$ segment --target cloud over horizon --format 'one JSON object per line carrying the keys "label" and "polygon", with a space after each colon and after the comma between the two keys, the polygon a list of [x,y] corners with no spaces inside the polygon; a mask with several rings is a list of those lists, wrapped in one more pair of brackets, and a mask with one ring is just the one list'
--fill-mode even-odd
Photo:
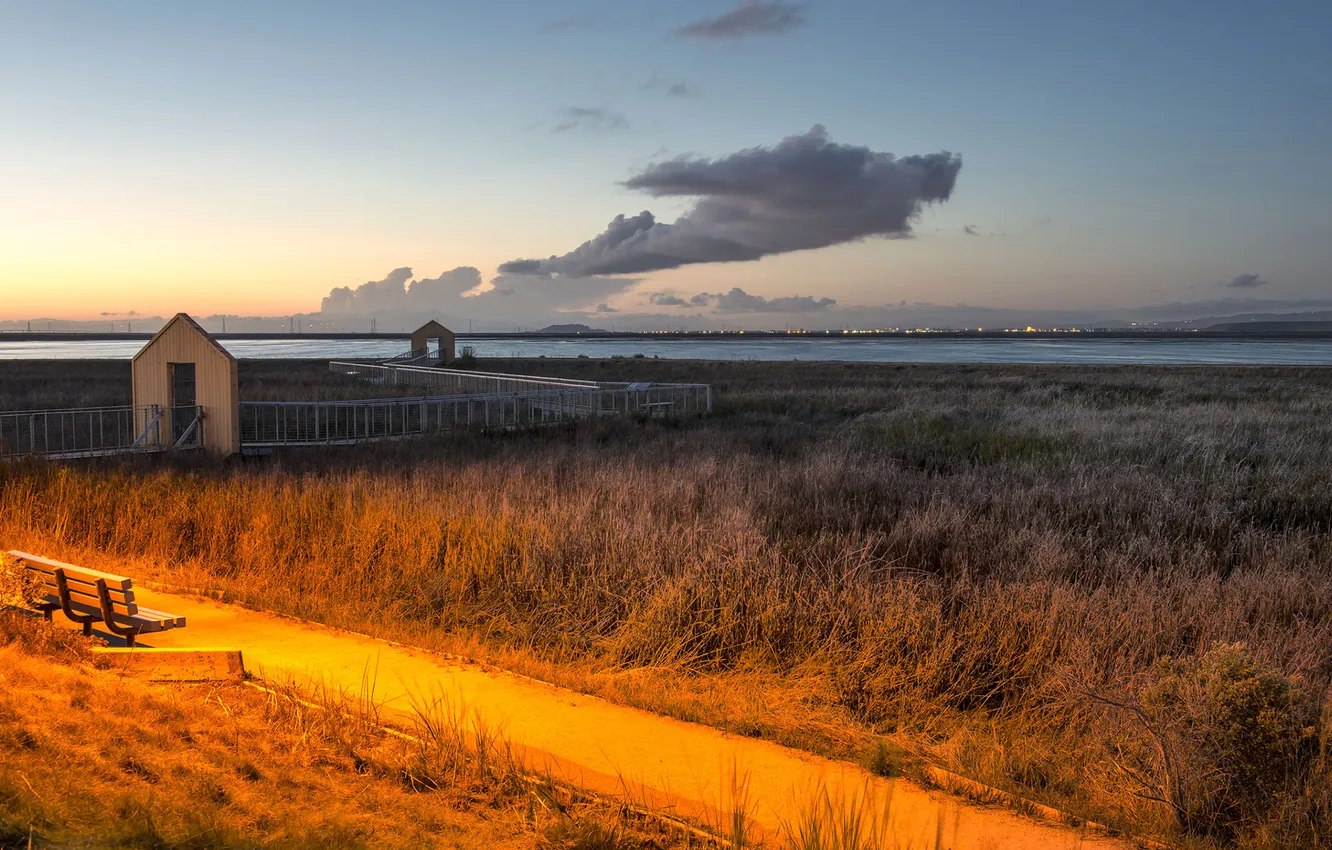
{"label": "cloud over horizon", "polygon": [[677,295],[670,293],[658,292],[660,293],[651,293],[649,297],[649,303],[656,306],[681,307],[686,307],[691,306],[691,302]]}
{"label": "cloud over horizon", "polygon": [[807,313],[824,311],[836,305],[836,299],[825,297],[816,299],[811,296],[792,296],[772,298],[749,294],[739,287],[733,287],[729,292],[716,294],[702,293],[695,298],[705,297],[714,303],[717,313]]}
{"label": "cloud over horizon", "polygon": [[381,280],[367,282],[357,287],[336,287],[321,301],[320,312],[333,314],[368,315],[423,309],[434,309],[451,300],[461,298],[462,294],[481,286],[482,279],[478,268],[463,266],[443,273],[436,278],[412,281],[414,271],[409,267],[401,267],[392,271]]}
{"label": "cloud over horizon", "polygon": [[707,39],[735,39],[760,35],[779,35],[804,24],[804,4],[787,2],[779,0],[743,0],[735,9],[719,17],[703,19],[679,28],[675,32],[677,36]]}
{"label": "cloud over horizon", "polygon": [[429,318],[458,322],[473,319],[485,322],[514,325],[545,324],[570,315],[602,314],[618,312],[609,302],[615,296],[638,285],[641,280],[629,277],[551,278],[501,274],[486,285],[476,267],[464,266],[442,273],[437,277],[414,280],[412,267],[399,267],[380,280],[367,282],[355,287],[335,287],[323,298],[317,315],[328,318],[379,317],[381,321],[392,320],[412,321]]}
{"label": "cloud over horizon", "polygon": [[643,273],[701,263],[746,261],[772,255],[857,241],[872,236],[909,237],[912,223],[927,205],[945,202],[951,195],[962,163],[960,156],[947,152],[904,157],[831,142],[823,125],[816,125],[806,133],[788,137],[772,148],[754,147],[716,159],[682,157],[652,165],[622,184],[657,197],[694,197],[694,206],[672,224],[658,223],[650,210],[631,217],[617,215],[604,232],[567,254],[543,259],[517,259],[500,265],[501,274],[581,277]]}

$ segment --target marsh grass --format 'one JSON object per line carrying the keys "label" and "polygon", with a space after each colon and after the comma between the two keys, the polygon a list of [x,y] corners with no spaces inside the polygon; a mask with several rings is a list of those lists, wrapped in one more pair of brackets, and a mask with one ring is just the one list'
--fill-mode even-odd
{"label": "marsh grass", "polygon": [[[908,773],[919,759],[1113,826],[1165,835],[1182,834],[1169,807],[1145,804],[1105,777],[1117,750],[1140,742],[1114,739],[1097,708],[1072,697],[1063,683],[1072,675],[1097,693],[1144,693],[1159,662],[1199,658],[1219,643],[1243,642],[1258,663],[1292,677],[1323,706],[1332,677],[1332,476],[1332,370],[1259,368],[907,367],[868,365],[585,361],[511,363],[513,370],[584,378],[705,381],[718,390],[715,416],[692,422],[598,422],[529,434],[469,435],[286,455],[258,463],[156,462],[0,467],[0,533],[7,544],[191,586],[215,587],[251,604],[484,660],[652,710],[854,760],[882,740]],[[1328,773],[1310,767],[1213,840],[1275,847],[1329,841]]]}
{"label": "marsh grass", "polygon": [[[874,795],[867,784],[861,793],[850,799],[836,798],[822,785],[800,805],[795,820],[783,826],[786,839],[793,850],[879,850],[896,846],[891,824],[893,795],[890,790],[886,795]],[[941,841],[936,840],[933,847],[941,847]]]}

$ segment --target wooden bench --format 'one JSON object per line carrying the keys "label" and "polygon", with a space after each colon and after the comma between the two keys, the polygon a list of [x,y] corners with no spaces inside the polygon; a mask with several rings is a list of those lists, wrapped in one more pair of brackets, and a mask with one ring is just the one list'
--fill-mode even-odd
{"label": "wooden bench", "polygon": [[80,624],[84,635],[90,635],[93,622],[102,622],[109,631],[125,639],[128,646],[133,647],[139,634],[157,632],[186,626],[186,618],[142,607],[135,602],[131,578],[84,568],[11,549],[7,554],[39,579],[46,594],[36,606],[49,622],[56,610],[62,611],[70,620]]}

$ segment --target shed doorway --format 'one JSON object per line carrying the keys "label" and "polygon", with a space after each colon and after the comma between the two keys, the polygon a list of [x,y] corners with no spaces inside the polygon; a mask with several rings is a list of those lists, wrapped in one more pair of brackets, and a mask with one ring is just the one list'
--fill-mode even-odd
{"label": "shed doorway", "polygon": [[437,321],[432,320],[411,334],[412,352],[416,359],[428,361],[428,365],[451,365],[455,359],[455,334]]}
{"label": "shed doorway", "polygon": [[169,405],[171,409],[171,422],[172,444],[179,442],[185,434],[186,430],[195,422],[197,404],[196,385],[196,363],[169,363]]}

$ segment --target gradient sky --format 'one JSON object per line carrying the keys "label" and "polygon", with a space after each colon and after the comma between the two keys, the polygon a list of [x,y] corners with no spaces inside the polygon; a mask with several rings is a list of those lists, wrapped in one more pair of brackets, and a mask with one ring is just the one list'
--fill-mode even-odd
{"label": "gradient sky", "polygon": [[[488,280],[506,259],[564,253],[603,230],[613,215],[649,209],[669,221],[688,204],[649,198],[616,185],[651,162],[680,155],[720,156],[825,125],[834,141],[902,155],[952,150],[965,160],[952,200],[925,213],[912,240],[878,240],[751,261],[656,272],[613,304],[634,311],[652,290],[830,296],[843,305],[929,301],[1011,307],[1112,307],[1250,295],[1271,299],[1332,298],[1332,2],[1108,2],[958,0],[949,3],[809,2],[804,25],[779,35],[730,40],[684,39],[675,29],[734,9],[736,0],[692,0],[667,4],[493,0],[484,3],[0,2],[0,318],[93,316],[100,312],[281,314],[314,310],[332,287],[360,284],[407,265],[423,277],[470,264]],[[613,118],[557,131],[569,108],[602,110]],[[1266,282],[1243,290],[1220,285],[1245,273]]]}

